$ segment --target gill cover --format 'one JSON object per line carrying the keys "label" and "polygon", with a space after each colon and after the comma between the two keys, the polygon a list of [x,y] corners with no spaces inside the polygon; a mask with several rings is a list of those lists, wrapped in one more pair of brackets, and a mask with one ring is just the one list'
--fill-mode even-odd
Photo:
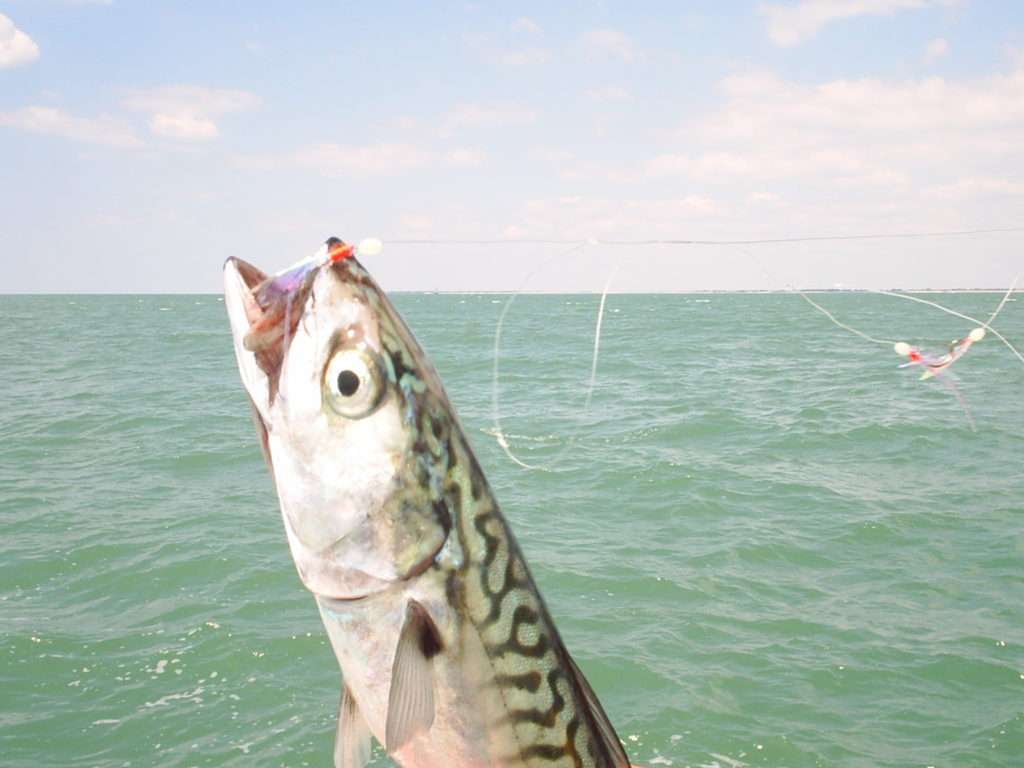
{"label": "gill cover", "polygon": [[446,541],[451,523],[443,489],[450,453],[447,448],[453,417],[437,376],[386,296],[355,258],[317,263],[315,255],[311,266],[289,270],[284,290],[267,290],[267,274],[237,258],[225,264],[225,297],[240,374],[254,409],[278,495],[291,551],[303,583],[319,596],[340,599],[361,597],[418,574],[429,566]]}

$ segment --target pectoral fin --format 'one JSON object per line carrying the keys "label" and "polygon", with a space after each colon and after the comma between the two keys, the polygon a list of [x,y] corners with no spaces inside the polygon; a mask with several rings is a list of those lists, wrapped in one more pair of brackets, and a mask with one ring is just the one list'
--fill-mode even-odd
{"label": "pectoral fin", "polygon": [[611,766],[615,768],[631,768],[631,764],[617,735],[592,688],[572,658],[566,654],[569,662],[570,671],[582,696],[585,713],[591,723]]}
{"label": "pectoral fin", "polygon": [[404,746],[416,735],[429,729],[434,721],[435,713],[433,659],[442,649],[440,634],[425,608],[416,601],[410,600],[407,607],[405,621],[399,637],[392,669],[386,726],[386,750],[390,755]]}
{"label": "pectoral fin", "polygon": [[363,768],[369,760],[371,749],[371,733],[357,704],[346,684],[342,691],[334,749],[334,768]]}

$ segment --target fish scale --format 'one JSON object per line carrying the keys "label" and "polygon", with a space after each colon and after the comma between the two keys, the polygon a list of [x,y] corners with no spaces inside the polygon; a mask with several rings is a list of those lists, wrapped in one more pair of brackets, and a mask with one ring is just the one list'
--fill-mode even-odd
{"label": "fish scale", "polygon": [[433,367],[389,300],[355,258],[331,259],[344,245],[333,239],[280,290],[257,269],[232,259],[225,267],[226,297],[240,369],[264,440],[297,570],[316,598],[344,678],[335,753],[337,768],[363,768],[373,736],[403,768],[443,765],[453,768],[628,768],[628,759],[598,700],[567,651]]}
{"label": "fish scale", "polygon": [[467,555],[461,565],[452,571],[448,581],[457,585],[451,598],[462,608],[456,614],[471,624],[483,642],[493,673],[492,685],[499,689],[506,709],[495,726],[512,725],[519,748],[518,754],[501,756],[502,763],[519,763],[529,766],[582,766],[611,764],[611,755],[600,755],[600,746],[588,728],[582,728],[577,701],[584,694],[573,687],[564,661],[568,655],[529,572],[524,558],[467,443],[459,431],[458,450],[439,441],[434,433],[446,419],[440,414],[430,415],[428,425],[415,421],[416,444],[422,443],[424,434],[434,438],[431,453],[436,457],[453,455],[465,457],[448,471],[447,500],[455,510],[455,530],[462,552]]}

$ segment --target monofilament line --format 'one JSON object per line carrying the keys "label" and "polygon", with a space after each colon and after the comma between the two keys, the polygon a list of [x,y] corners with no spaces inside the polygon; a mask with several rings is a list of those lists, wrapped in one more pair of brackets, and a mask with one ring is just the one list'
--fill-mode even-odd
{"label": "monofilament line", "polygon": [[870,342],[893,346],[896,342],[892,340],[875,338],[869,335],[841,322],[829,311],[813,300],[802,291],[797,290],[798,294],[813,307],[824,315],[840,328],[852,333]]}
{"label": "monofilament line", "polygon": [[404,245],[580,245],[633,246],[670,245],[733,246],[790,243],[865,240],[884,239],[904,239],[967,236],[984,234],[1015,233],[1024,232],[1024,227],[1008,227],[1004,228],[983,228],[966,230],[932,231],[893,233],[875,233],[852,235],[832,235],[747,239],[639,239],[635,240],[590,238],[584,239],[550,238],[499,238],[483,239],[424,238],[388,239],[388,243]]}
{"label": "monofilament line", "polygon": [[990,316],[986,324],[986,325],[991,324],[1003,308],[1013,292],[1022,276],[1022,274],[1018,274],[1013,281],[995,310]]}
{"label": "monofilament line", "polygon": [[951,379],[945,376],[936,377],[955,397],[960,405],[965,415],[972,432],[977,432],[977,427],[971,410],[968,405],[966,400]]}
{"label": "monofilament line", "polygon": [[587,388],[584,406],[584,410],[589,409],[592,396],[595,387],[603,318],[607,297],[612,283],[618,271],[617,265],[612,271],[607,280],[603,288],[599,307],[595,330],[593,352],[590,376]]}
{"label": "monofilament line", "polygon": [[492,419],[496,440],[511,461],[525,469],[532,470],[550,471],[548,468],[527,463],[513,453],[502,428],[500,412],[500,365],[501,339],[504,323],[507,315],[516,299],[523,288],[538,271],[556,259],[562,259],[584,248],[588,243],[584,241],[575,243],[571,248],[554,256],[543,263],[526,275],[515,292],[511,295],[500,313],[495,332],[492,375]]}
{"label": "monofilament line", "polygon": [[[883,290],[871,290],[870,292],[911,301],[933,307],[949,314],[966,320],[984,328],[1002,341],[1021,362],[1024,363],[1024,356],[1016,349],[1014,345],[988,323],[943,306],[935,302],[907,294]],[[1013,284],[1007,293],[1007,297],[1014,287]],[[1000,308],[1005,303],[1005,299],[1000,304]]]}

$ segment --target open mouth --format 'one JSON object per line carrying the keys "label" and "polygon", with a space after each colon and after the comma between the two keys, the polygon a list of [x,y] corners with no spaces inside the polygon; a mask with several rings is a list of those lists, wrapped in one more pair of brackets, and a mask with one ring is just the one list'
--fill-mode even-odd
{"label": "open mouth", "polygon": [[230,305],[234,333],[241,341],[242,349],[252,354],[256,365],[267,376],[269,404],[274,400],[282,364],[297,325],[301,319],[317,273],[321,267],[339,262],[353,255],[355,247],[333,237],[327,240],[315,254],[273,275],[269,275],[246,261],[233,257],[225,263],[226,294]]}
{"label": "open mouth", "polygon": [[232,265],[242,280],[247,289],[251,292],[260,284],[267,279],[266,273],[253,265],[243,260],[236,257],[232,257],[228,259],[228,264]]}
{"label": "open mouth", "polygon": [[264,272],[244,261],[236,260],[236,270],[247,291],[244,299],[247,319],[250,326],[243,340],[244,348],[254,353],[260,353],[279,345],[283,338],[291,333],[297,323],[316,269],[309,269],[300,274],[268,277]]}
{"label": "open mouth", "polygon": [[252,354],[257,367],[266,375],[268,386],[268,404],[272,404],[277,393],[279,375],[290,340],[302,316],[316,270],[310,270],[288,290],[265,290],[275,279],[256,267],[241,259],[231,258],[224,266],[229,299],[244,310],[244,327],[241,318],[233,318],[234,332],[241,336],[243,348]]}

